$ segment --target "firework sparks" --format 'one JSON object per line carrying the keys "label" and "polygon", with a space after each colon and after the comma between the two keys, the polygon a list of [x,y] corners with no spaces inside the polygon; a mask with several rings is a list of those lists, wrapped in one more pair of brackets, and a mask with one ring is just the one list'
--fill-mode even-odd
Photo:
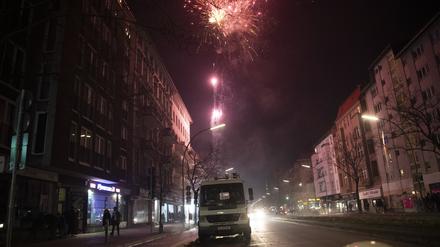
{"label": "firework sparks", "polygon": [[248,55],[253,53],[252,43],[256,40],[259,33],[259,28],[263,22],[262,13],[262,3],[268,0],[185,0],[184,8],[196,18],[192,23],[194,25],[200,25],[205,32],[199,36],[203,37],[202,41],[216,46],[217,50],[223,52],[230,50],[236,54],[238,48],[243,52]]}

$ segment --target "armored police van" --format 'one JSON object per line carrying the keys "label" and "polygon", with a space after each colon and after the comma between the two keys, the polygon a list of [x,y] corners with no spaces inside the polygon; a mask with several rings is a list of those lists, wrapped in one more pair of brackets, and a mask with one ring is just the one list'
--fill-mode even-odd
{"label": "armored police van", "polygon": [[[198,233],[200,241],[204,241],[214,236],[242,235],[245,240],[249,241],[251,237],[251,229],[248,214],[248,202],[245,197],[244,188],[244,182],[236,173],[222,178],[218,178],[202,182],[199,197],[199,212]],[[253,200],[253,193],[252,188],[248,188],[249,201]]]}

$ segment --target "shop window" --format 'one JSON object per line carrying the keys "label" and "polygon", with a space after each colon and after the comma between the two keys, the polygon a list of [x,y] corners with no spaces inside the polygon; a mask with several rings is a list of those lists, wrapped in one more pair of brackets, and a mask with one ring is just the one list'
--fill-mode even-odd
{"label": "shop window", "polygon": [[46,112],[38,112],[36,115],[35,119],[35,123],[33,137],[34,135],[33,144],[33,153],[36,154],[40,154],[44,153],[45,149],[46,132],[47,114]]}
{"label": "shop window", "polygon": [[124,215],[126,204],[125,206],[125,202],[120,194],[116,193],[102,192],[94,190],[88,189],[88,208],[87,225],[102,226],[102,219],[103,213],[105,209],[109,209],[110,213],[112,213],[114,207],[118,207],[118,209],[121,214],[121,221],[124,221],[126,218],[125,213]]}

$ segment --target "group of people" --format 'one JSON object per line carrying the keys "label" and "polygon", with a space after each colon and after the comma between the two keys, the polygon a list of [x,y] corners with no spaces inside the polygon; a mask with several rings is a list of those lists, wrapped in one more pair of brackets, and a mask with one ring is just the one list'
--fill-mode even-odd
{"label": "group of people", "polygon": [[416,201],[418,207],[420,211],[431,212],[440,212],[440,193],[428,193],[423,197],[421,198]]}
{"label": "group of people", "polygon": [[121,219],[121,215],[117,207],[114,207],[112,213],[107,209],[104,210],[103,216],[103,220],[102,220],[105,233],[105,242],[108,242],[108,233],[110,225],[112,226],[112,229],[110,235],[113,236],[114,234],[115,228],[117,232],[118,237],[120,234],[120,227],[119,227]]}

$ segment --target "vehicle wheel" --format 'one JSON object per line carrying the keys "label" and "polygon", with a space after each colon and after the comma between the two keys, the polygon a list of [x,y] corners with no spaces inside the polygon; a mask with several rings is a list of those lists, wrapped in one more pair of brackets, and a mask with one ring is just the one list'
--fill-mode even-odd
{"label": "vehicle wheel", "polygon": [[243,238],[246,243],[249,243],[251,240],[251,232],[249,231],[243,233]]}

